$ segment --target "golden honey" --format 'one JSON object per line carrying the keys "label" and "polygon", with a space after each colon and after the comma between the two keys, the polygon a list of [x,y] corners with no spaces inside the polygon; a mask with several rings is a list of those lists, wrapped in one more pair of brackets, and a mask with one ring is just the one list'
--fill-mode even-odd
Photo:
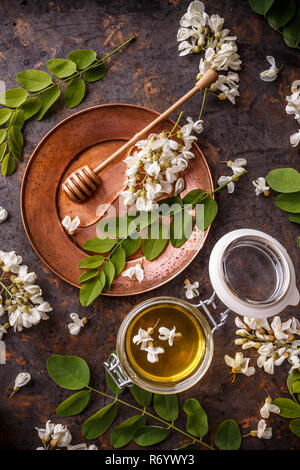
{"label": "golden honey", "polygon": [[[202,327],[198,319],[182,305],[173,303],[162,302],[157,304],[151,305],[139,312],[132,320],[128,326],[126,333],[125,343],[126,355],[131,367],[136,373],[147,381],[168,384],[175,384],[183,381],[193,374],[199,367],[203,361],[206,351],[206,337]],[[138,333],[140,329],[146,330],[155,327],[151,335],[154,347],[160,347],[164,349],[164,353],[158,355],[158,361],[153,363],[149,362],[146,351],[141,349],[141,344],[134,344],[133,339]],[[165,327],[171,330],[175,325],[176,333],[182,334],[173,338],[173,344],[171,347],[167,340],[163,340],[159,338],[159,327]]]}

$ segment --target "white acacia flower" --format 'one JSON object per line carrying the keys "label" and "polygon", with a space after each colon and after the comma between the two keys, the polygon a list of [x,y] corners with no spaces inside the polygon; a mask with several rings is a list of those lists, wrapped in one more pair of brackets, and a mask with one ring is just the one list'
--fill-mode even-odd
{"label": "white acacia flower", "polygon": [[218,15],[216,14],[214,14],[210,16],[208,20],[208,23],[211,29],[214,33],[220,33],[223,27],[224,22],[224,18],[222,18]]}
{"label": "white acacia flower", "polygon": [[292,321],[290,318],[287,322],[282,322],[279,316],[275,316],[272,321],[271,323],[271,327],[274,332],[274,335],[277,340],[287,340],[289,336],[289,334],[287,330],[290,328]]}
{"label": "white acacia flower", "polygon": [[280,69],[276,67],[276,65],[275,60],[273,56],[267,56],[266,59],[269,63],[270,64],[270,68],[260,73],[260,79],[264,81],[269,82],[276,80]]}
{"label": "white acacia flower", "polygon": [[178,178],[178,179],[175,184],[174,193],[175,197],[176,196],[182,192],[184,190],[185,186],[185,182],[183,178]]}
{"label": "white acacia flower", "polygon": [[18,273],[20,268],[20,264],[22,263],[22,257],[18,255],[16,255],[15,251],[7,252],[7,253],[0,251],[0,258],[4,265],[4,268],[3,266],[5,272],[9,271],[13,273],[13,274],[17,274]]}
{"label": "white acacia flower", "polygon": [[279,414],[280,412],[280,408],[272,403],[272,399],[269,395],[265,400],[265,402],[263,406],[260,410],[261,417],[265,419],[268,419],[271,413]]}
{"label": "white acacia flower", "polygon": [[296,369],[300,369],[300,359],[298,355],[293,355],[289,357],[288,362],[292,364],[292,366],[289,372],[289,374],[292,370]]}
{"label": "white acacia flower", "polygon": [[218,185],[220,186],[225,184],[228,183],[227,185],[227,189],[229,194],[233,193],[235,189],[235,183],[233,181],[229,181],[233,178],[229,176],[221,176],[218,180]]}
{"label": "white acacia flower", "polygon": [[181,134],[185,137],[190,135],[193,131],[199,134],[203,132],[203,120],[198,120],[194,122],[191,117],[187,117],[187,124],[181,127]]}
{"label": "white acacia flower", "polygon": [[219,75],[217,81],[211,85],[211,90],[213,91],[220,90],[228,100],[234,104],[235,104],[235,98],[239,96],[239,92],[238,90],[239,86],[238,84],[239,80],[239,76],[238,73],[229,71],[227,75]]}
{"label": "white acacia flower", "polygon": [[176,327],[174,326],[171,331],[165,327],[160,327],[159,330],[159,339],[164,341],[168,341],[169,346],[172,346],[175,337],[180,337],[182,336],[180,332],[176,333]]}
{"label": "white acacia flower", "polygon": [[70,215],[66,215],[62,221],[62,225],[70,235],[74,235],[76,232],[76,231],[80,224],[80,220],[78,216],[76,216],[72,221]]}
{"label": "white acacia flower", "polygon": [[31,376],[30,374],[26,372],[23,372],[18,374],[15,380],[14,389],[15,392],[19,390],[20,388],[24,386],[31,380]]}
{"label": "white acacia flower", "polygon": [[290,142],[293,147],[295,147],[299,145],[300,141],[300,128],[298,131],[290,136]]}
{"label": "white acacia flower", "polygon": [[253,430],[250,432],[251,436],[266,439],[270,439],[272,436],[272,429],[271,427],[267,427],[266,421],[263,419],[261,419],[258,423],[257,430]]}
{"label": "white acacia flower", "polygon": [[233,374],[240,373],[245,374],[243,375],[249,376],[253,375],[255,372],[255,368],[253,367],[249,367],[249,364],[250,358],[244,358],[242,353],[238,352],[237,354],[236,352],[235,358],[231,358],[230,356],[226,355],[224,356],[225,362],[230,368],[231,366],[231,370]]}
{"label": "white acacia flower", "polygon": [[[49,419],[46,423],[45,428],[39,428],[35,427],[35,428],[38,432],[38,435],[41,440],[45,443],[47,443],[50,439],[56,425],[55,423],[52,423]],[[39,448],[36,450],[44,450],[44,448]]]}
{"label": "white acacia flower", "polygon": [[72,335],[78,335],[82,327],[83,328],[85,326],[86,322],[86,318],[80,319],[78,314],[76,313],[71,313],[70,316],[72,322],[67,325],[70,333]]}
{"label": "white acacia flower", "polygon": [[54,427],[53,432],[51,435],[51,446],[54,447],[58,446],[59,447],[66,447],[71,443],[72,437],[67,427],[63,425],[57,423]]}
{"label": "white acacia flower", "polygon": [[251,348],[256,348],[257,342],[252,340],[250,340],[248,341],[243,343],[242,345],[242,349],[245,350]]}
{"label": "white acacia flower", "polygon": [[146,347],[149,341],[153,341],[153,339],[150,335],[149,332],[141,328],[138,330],[138,334],[133,337],[133,343],[138,345],[141,344],[142,344],[141,349],[145,350]]}
{"label": "white acacia flower", "polygon": [[273,373],[274,375],[274,366],[275,361],[273,356],[269,357],[268,357],[264,355],[260,355],[257,360],[257,365],[259,368],[263,367],[265,372],[272,375]]}
{"label": "white acacia flower", "polygon": [[28,266],[24,265],[22,265],[21,267],[20,265],[19,271],[15,280],[16,283],[22,282],[27,285],[26,286],[34,284],[35,281],[37,277],[35,273],[33,272],[28,273]]}
{"label": "white acacia flower", "polygon": [[7,210],[0,206],[0,224],[4,222],[7,219],[8,215],[8,214]]}
{"label": "white acacia flower", "polygon": [[86,443],[81,443],[79,444],[70,446],[67,446],[67,450],[78,450],[82,451],[91,450],[98,450],[97,446],[93,444],[92,444],[88,446],[87,445]]}
{"label": "white acacia flower", "polygon": [[185,294],[187,299],[191,299],[200,295],[198,288],[199,288],[199,283],[200,282],[196,281],[193,283],[191,283],[187,280],[186,279],[184,286],[184,287],[186,290]]}
{"label": "white acacia flower", "polygon": [[247,160],[243,158],[239,158],[233,161],[229,160],[227,163],[227,165],[232,171],[234,175],[239,175],[244,172],[244,168],[247,164]]}
{"label": "white acacia flower", "polygon": [[126,270],[122,272],[122,277],[127,277],[132,278],[134,275],[138,281],[139,282],[141,283],[143,281],[144,277],[144,271],[141,264],[139,263],[134,266],[129,268]]}
{"label": "white acacia flower", "polygon": [[152,345],[149,345],[143,349],[147,352],[147,360],[152,363],[154,363],[158,362],[159,358],[158,359],[158,354],[160,354],[164,353],[164,349],[160,347],[155,347]]}
{"label": "white acacia flower", "polygon": [[260,177],[253,181],[252,182],[253,186],[254,184],[255,189],[255,193],[258,197],[260,194],[264,194],[266,196],[268,196],[270,187],[266,185],[266,180],[264,177]]}

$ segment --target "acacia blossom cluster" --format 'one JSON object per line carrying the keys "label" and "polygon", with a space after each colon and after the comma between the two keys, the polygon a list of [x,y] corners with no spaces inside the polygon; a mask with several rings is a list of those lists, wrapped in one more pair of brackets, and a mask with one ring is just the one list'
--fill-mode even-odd
{"label": "acacia blossom cluster", "polygon": [[127,189],[119,193],[123,198],[124,205],[129,206],[135,205],[137,210],[149,212],[158,208],[157,199],[165,194],[178,194],[184,189],[185,185],[183,178],[180,177],[180,173],[184,171],[188,166],[190,159],[194,158],[194,154],[191,150],[193,142],[198,138],[190,134],[194,131],[200,134],[202,131],[202,121],[193,122],[191,118],[187,118],[187,122],[176,135],[178,141],[171,138],[171,133],[163,132],[159,134],[152,134],[146,139],[137,142],[133,153],[127,156],[124,161],[127,166]]}
{"label": "acacia blossom cluster", "polygon": [[[154,327],[150,327],[146,330],[139,327],[138,334],[133,337],[133,343],[137,345],[141,345],[141,350],[147,352],[147,360],[152,363],[158,362],[159,358],[158,357],[159,354],[163,354],[165,352],[163,348],[159,346],[154,348],[154,340],[151,336],[154,332],[156,325]],[[163,326],[159,328],[159,334],[158,338],[162,341],[168,341],[169,346],[172,347],[175,338],[183,336],[178,331],[177,333],[175,325],[171,330]]]}
{"label": "acacia blossom cluster", "polygon": [[210,91],[215,92],[219,91],[218,98],[221,100],[227,99],[234,104],[237,96],[239,96],[239,76],[237,72],[241,69],[241,62],[239,54],[237,53],[236,36],[230,36],[230,29],[223,29],[224,19],[216,14],[209,16],[205,11],[205,7],[203,2],[196,0],[190,4],[187,11],[180,20],[180,27],[177,34],[177,39],[180,43],[178,49],[180,52],[180,56],[205,51],[205,57],[200,59],[198,80],[202,77],[207,70],[211,68],[219,72],[226,72],[226,74],[219,74],[218,80],[210,86]]}
{"label": "acacia blossom cluster", "polygon": [[279,366],[286,361],[292,365],[291,370],[300,368],[300,339],[295,338],[300,335],[300,321],[294,317],[284,322],[282,322],[279,316],[275,316],[270,324],[267,320],[258,320],[253,318],[245,317],[242,320],[236,316],[235,323],[238,328],[236,333],[239,338],[235,340],[235,344],[241,346],[243,350],[252,348],[256,349],[259,355],[257,362],[257,366],[264,369],[265,373],[273,374],[275,366]]}
{"label": "acacia blossom cluster", "polygon": [[36,273],[28,271],[28,266],[22,264],[22,257],[18,255],[13,251],[9,252],[0,251],[0,266],[2,273],[0,280],[0,316],[8,315],[8,322],[0,326],[0,340],[3,336],[9,327],[12,326],[15,332],[20,332],[25,328],[29,328],[34,325],[37,325],[40,321],[49,319],[48,313],[52,311],[51,305],[43,299],[41,288],[35,283],[37,278]]}
{"label": "acacia blossom cluster", "polygon": [[[297,123],[300,124],[300,80],[296,80],[292,82],[291,90],[291,94],[290,96],[286,96],[286,99],[288,103],[286,106],[286,113],[289,114],[294,115],[294,119],[296,119]],[[300,128],[298,131],[290,136],[290,142],[293,147],[295,147],[299,145],[300,141]]]}
{"label": "acacia blossom cluster", "polygon": [[34,428],[38,431],[38,435],[42,442],[43,446],[36,449],[37,450],[55,450],[58,448],[68,450],[98,450],[97,446],[93,444],[88,446],[86,443],[82,443],[71,446],[72,436],[67,426],[60,424],[56,424],[48,420],[46,423],[45,428]]}

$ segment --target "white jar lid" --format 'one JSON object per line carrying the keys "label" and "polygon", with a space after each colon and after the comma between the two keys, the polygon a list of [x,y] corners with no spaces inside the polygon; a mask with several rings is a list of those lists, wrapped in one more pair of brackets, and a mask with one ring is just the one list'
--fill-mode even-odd
{"label": "white jar lid", "polygon": [[[275,239],[261,231],[249,229],[241,229],[227,233],[215,245],[211,253],[209,264],[209,273],[212,286],[221,302],[234,312],[240,315],[260,319],[270,317],[280,313],[289,305],[298,305],[300,298],[299,292],[296,286],[296,278],[293,263],[285,248]],[[269,274],[273,278],[271,283],[265,282]],[[257,287],[257,299],[254,291]],[[241,260],[236,257],[242,254]],[[235,277],[231,275],[230,270],[234,273]],[[248,287],[251,292],[247,293]],[[264,288],[266,292],[262,294]]]}

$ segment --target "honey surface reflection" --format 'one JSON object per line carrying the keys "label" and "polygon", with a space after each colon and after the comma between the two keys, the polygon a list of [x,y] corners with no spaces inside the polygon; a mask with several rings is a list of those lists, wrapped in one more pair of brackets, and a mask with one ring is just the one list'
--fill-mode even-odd
{"label": "honey surface reflection", "polygon": [[[187,378],[198,368],[204,357],[206,349],[206,343],[204,334],[201,326],[198,322],[196,318],[181,305],[172,305],[164,303],[151,306],[139,313],[133,320],[128,327],[126,334],[126,346],[127,356],[134,370],[140,375],[151,381],[162,382],[176,383]],[[141,344],[138,345],[133,343],[134,336],[137,335],[140,328],[145,330],[156,325],[154,331],[151,335],[154,347],[160,347],[164,349],[164,353],[158,355],[158,361],[154,363],[147,361],[147,352],[141,349]],[[165,327],[171,330],[175,325],[177,333],[181,333],[181,336],[175,337],[172,346],[169,345],[168,341],[159,339],[159,327]]]}

